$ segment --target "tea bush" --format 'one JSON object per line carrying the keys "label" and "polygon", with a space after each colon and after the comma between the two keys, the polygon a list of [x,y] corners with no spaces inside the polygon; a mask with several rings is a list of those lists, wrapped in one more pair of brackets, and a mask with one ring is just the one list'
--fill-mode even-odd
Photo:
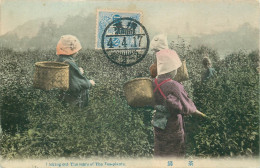
{"label": "tea bush", "polygon": [[194,84],[194,100],[197,108],[203,112],[208,116],[206,120],[201,120],[190,118],[189,123],[194,123],[188,126],[189,131],[188,140],[190,142],[190,154],[201,156],[230,156],[245,155],[250,156],[259,154],[259,105],[258,101],[259,95],[259,75],[253,62],[254,58],[258,58],[259,52],[254,52],[248,55],[248,54],[240,52],[228,56],[223,60],[219,61],[216,67],[219,74],[205,83],[198,82]]}
{"label": "tea bush", "polygon": [[116,66],[107,60],[102,53],[90,50],[83,51],[78,58],[79,65],[85,68],[88,78],[96,80],[96,85],[90,92],[90,103],[86,108],[80,109],[71,107],[63,103],[59,100],[60,90],[43,91],[32,87],[34,62],[56,60],[55,51],[38,51],[16,52],[2,48],[1,52],[3,60],[1,68],[1,100],[0,108],[3,133],[1,146],[2,150],[2,156],[8,158],[31,157],[55,157],[60,156],[71,157],[110,156],[118,156],[122,157],[127,156],[135,157],[144,156],[151,156],[152,152],[152,137],[150,119],[151,109],[134,109],[128,106],[123,95],[123,84],[127,81],[135,77],[148,76],[148,66],[150,61],[149,57],[145,60],[146,64],[140,64],[143,66],[125,68]]}
{"label": "tea bush", "polygon": [[205,70],[202,64],[202,60],[206,54],[211,59],[213,66],[221,59],[216,51],[216,50],[210,48],[205,46],[201,46],[197,48],[191,48],[191,46],[180,37],[178,37],[177,41],[173,41],[169,44],[170,48],[176,51],[181,59],[182,60],[186,60],[186,65],[188,72],[189,76],[189,80],[187,81],[182,82],[186,91],[188,92],[190,98],[193,99],[193,91],[194,87],[193,84],[201,80],[201,75],[204,70],[205,72]]}
{"label": "tea bush", "polygon": [[[148,55],[139,64],[129,67],[116,66],[107,59],[101,51],[84,50],[79,53],[77,62],[86,72],[87,77],[96,81],[96,86],[90,90],[90,103],[86,108],[80,109],[71,107],[59,100],[60,90],[44,91],[32,88],[34,62],[56,60],[55,50],[46,51],[36,50],[30,50],[22,52],[16,52],[10,49],[0,49],[1,58],[0,73],[0,101],[1,123],[3,131],[1,139],[1,155],[6,158],[74,157],[108,156],[129,157],[139,157],[144,156],[151,157],[153,152],[153,135],[151,123],[152,113],[150,108],[132,108],[127,105],[123,91],[123,84],[127,81],[139,77],[149,77],[149,67],[154,60],[153,56]],[[187,155],[210,156],[255,155],[259,152],[258,113],[259,108],[258,99],[258,74],[256,67],[259,60],[257,51],[250,54],[240,53],[235,53],[220,61],[217,52],[204,46],[193,49],[188,45],[175,43],[171,46],[176,49],[182,59],[186,59],[189,72],[190,80],[183,83],[188,93],[194,100],[197,107],[209,117],[205,120],[193,116],[185,117],[188,149],[187,147]],[[218,73],[216,77],[203,84],[199,81],[203,69],[201,62],[204,53],[208,53]]]}
{"label": "tea bush", "polygon": [[[62,105],[60,101],[55,97],[60,93],[53,91],[47,93],[43,91],[27,89],[25,90],[28,94],[19,100],[30,102],[20,107],[28,113],[28,119],[30,123],[26,125],[28,129],[17,133],[13,137],[4,133],[2,148],[2,155],[8,158],[16,157],[55,157],[60,156],[70,157],[111,156],[149,156],[151,152],[151,147],[148,142],[147,136],[141,113],[134,111],[122,100],[112,96],[106,95],[110,92],[105,92],[101,94],[96,94],[92,97],[90,105],[83,109],[73,108],[66,105]],[[105,91],[105,87],[95,88],[99,91]],[[22,107],[31,107],[26,109]],[[13,105],[18,102],[13,102]]]}

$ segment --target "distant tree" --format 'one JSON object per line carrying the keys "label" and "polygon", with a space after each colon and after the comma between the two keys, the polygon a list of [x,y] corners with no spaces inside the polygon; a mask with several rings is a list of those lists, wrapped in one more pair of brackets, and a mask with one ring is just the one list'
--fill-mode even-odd
{"label": "distant tree", "polygon": [[56,44],[58,40],[58,36],[57,34],[58,30],[58,26],[52,21],[54,20],[50,20],[46,23],[48,24],[42,23],[39,30],[39,31],[35,37],[31,39],[29,43],[29,48],[45,49],[49,49],[53,48]]}

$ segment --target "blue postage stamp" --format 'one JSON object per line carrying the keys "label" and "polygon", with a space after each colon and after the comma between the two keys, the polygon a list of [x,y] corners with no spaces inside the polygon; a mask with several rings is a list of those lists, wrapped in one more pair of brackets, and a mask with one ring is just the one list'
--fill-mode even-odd
{"label": "blue postage stamp", "polygon": [[[127,11],[109,10],[97,10],[96,33],[96,41],[95,48],[98,49],[102,49],[101,43],[102,37],[102,35],[105,29],[108,25],[110,23],[116,20],[117,19],[124,18],[126,17],[134,19],[140,22],[142,22],[142,12],[140,11]],[[121,40],[119,39],[114,39],[113,43],[115,46],[119,44]],[[128,38],[124,40],[128,41],[133,40],[129,38],[131,37],[125,37]],[[137,33],[141,30],[137,28],[135,33]]]}

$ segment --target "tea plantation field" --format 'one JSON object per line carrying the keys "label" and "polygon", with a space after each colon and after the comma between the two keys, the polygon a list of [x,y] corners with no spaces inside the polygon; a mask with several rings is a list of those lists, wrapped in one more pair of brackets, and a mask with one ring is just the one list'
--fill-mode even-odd
{"label": "tea plantation field", "polygon": [[[80,109],[68,106],[59,100],[60,91],[55,89],[50,91],[45,91],[33,88],[34,63],[41,61],[52,61],[56,60],[55,50],[45,51],[37,50],[21,52],[17,52],[11,49],[1,48],[0,53],[1,57],[0,72],[0,105],[2,133],[1,138],[1,154],[3,158],[40,158],[63,157],[89,157],[93,156],[108,157],[153,157],[153,132],[151,124],[152,114],[152,108],[132,108],[127,105],[123,91],[123,84],[131,79],[139,77],[149,77],[149,67],[154,61],[152,55],[148,55],[139,64],[129,67],[121,67],[110,62],[101,51],[89,50],[82,50],[76,61],[85,71],[87,77],[94,80],[96,84],[90,92],[90,103],[86,108]],[[209,118],[203,119],[192,116],[185,117],[187,156],[213,157],[220,156],[253,156],[259,154],[259,120],[258,116],[259,108],[259,73],[257,69],[259,62],[259,55],[258,51],[250,53],[239,52],[229,55],[225,59],[220,60],[216,51],[206,47],[194,48],[183,45],[173,45],[182,59],[186,59],[190,80],[183,83],[187,91],[196,104],[198,109],[206,114]],[[199,82],[203,69],[201,62],[204,53],[208,53],[217,72],[217,76],[204,83]]]}

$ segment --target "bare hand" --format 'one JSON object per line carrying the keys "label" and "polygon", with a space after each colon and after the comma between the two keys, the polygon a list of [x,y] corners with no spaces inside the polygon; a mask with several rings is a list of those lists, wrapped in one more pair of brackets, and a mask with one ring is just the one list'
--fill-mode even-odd
{"label": "bare hand", "polygon": [[96,83],[92,80],[90,80],[91,85],[94,86],[95,84]]}
{"label": "bare hand", "polygon": [[82,75],[83,73],[84,75],[84,71],[82,67],[79,67],[79,69]]}

